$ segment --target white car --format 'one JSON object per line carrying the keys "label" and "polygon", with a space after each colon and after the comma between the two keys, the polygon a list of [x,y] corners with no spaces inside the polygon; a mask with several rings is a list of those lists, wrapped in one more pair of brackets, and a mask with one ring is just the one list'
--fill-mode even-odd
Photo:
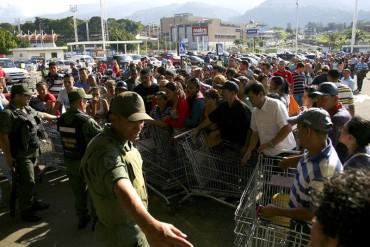
{"label": "white car", "polygon": [[95,67],[96,65],[95,61],[94,60],[91,56],[87,55],[75,55],[73,56],[68,60],[70,60],[76,62],[77,62],[78,59],[80,63],[83,59],[83,61],[87,62],[89,67]]}
{"label": "white car", "polygon": [[162,62],[157,59],[158,58],[153,57],[149,57],[151,64],[152,64],[157,67],[161,67],[162,66]]}
{"label": "white car", "polygon": [[60,70],[61,70],[65,73],[70,73],[71,69],[70,68],[70,64],[75,62],[68,60],[59,60],[55,62],[57,63],[57,64]]}
{"label": "white car", "polygon": [[13,61],[11,59],[7,58],[0,58],[0,67],[4,70],[6,79],[11,83],[16,83],[20,81],[30,77],[28,71],[24,69],[17,68]]}

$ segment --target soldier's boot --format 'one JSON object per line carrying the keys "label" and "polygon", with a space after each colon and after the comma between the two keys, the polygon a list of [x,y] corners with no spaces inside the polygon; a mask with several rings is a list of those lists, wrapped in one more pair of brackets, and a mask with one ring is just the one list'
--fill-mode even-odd
{"label": "soldier's boot", "polygon": [[91,219],[92,218],[88,215],[83,215],[85,216],[79,216],[78,227],[78,229],[82,229],[86,228],[86,227],[90,221]]}

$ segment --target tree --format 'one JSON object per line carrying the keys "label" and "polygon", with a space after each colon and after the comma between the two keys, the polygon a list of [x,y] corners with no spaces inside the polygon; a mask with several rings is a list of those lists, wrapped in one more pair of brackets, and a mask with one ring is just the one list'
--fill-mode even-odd
{"label": "tree", "polygon": [[15,36],[11,33],[8,31],[1,28],[0,29],[0,54],[8,54],[10,53],[10,49],[17,47],[17,40]]}

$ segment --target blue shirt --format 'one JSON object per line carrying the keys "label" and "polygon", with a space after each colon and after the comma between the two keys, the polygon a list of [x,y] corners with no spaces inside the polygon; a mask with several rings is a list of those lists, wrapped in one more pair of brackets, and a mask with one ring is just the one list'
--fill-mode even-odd
{"label": "blue shirt", "polygon": [[73,85],[78,88],[82,88],[87,92],[90,88],[90,84],[86,82],[87,83],[82,82],[78,82]]}
{"label": "blue shirt", "polygon": [[331,177],[337,173],[340,173],[343,169],[342,164],[332,144],[330,139],[328,137],[328,145],[317,155],[311,158],[309,154],[306,150],[302,158],[301,158],[297,167],[297,173],[294,180],[293,184],[291,188],[289,204],[289,208],[305,208],[309,209],[312,207],[311,192],[314,190],[322,190],[325,179]]}

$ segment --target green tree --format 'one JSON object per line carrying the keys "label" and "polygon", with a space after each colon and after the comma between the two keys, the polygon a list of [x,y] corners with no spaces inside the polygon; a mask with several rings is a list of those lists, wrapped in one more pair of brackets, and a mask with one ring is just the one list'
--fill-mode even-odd
{"label": "green tree", "polygon": [[18,47],[17,46],[17,40],[15,36],[13,34],[8,31],[1,28],[0,29],[0,54],[8,54],[10,53],[10,49]]}

